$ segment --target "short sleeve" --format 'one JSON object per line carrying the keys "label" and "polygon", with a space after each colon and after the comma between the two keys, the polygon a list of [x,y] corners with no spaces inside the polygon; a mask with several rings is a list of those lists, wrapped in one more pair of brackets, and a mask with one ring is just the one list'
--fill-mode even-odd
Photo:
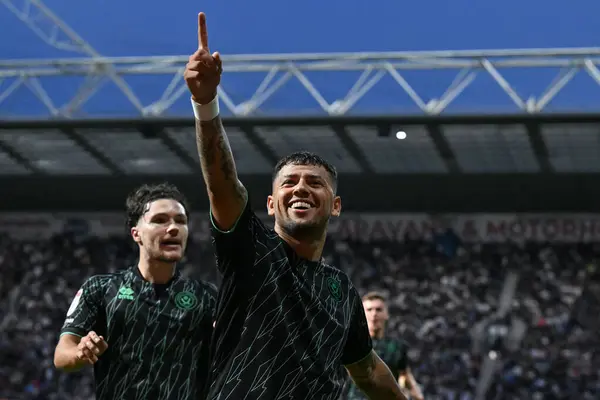
{"label": "short sleeve", "polygon": [[217,267],[223,275],[231,271],[239,268],[248,269],[254,265],[255,257],[255,241],[257,238],[257,233],[266,229],[260,220],[251,209],[250,200],[248,199],[242,213],[232,228],[227,231],[222,231],[215,225],[212,213],[210,213],[211,225],[211,232],[213,241]]}
{"label": "short sleeve", "polygon": [[65,320],[61,330],[61,336],[65,334],[70,334],[82,337],[86,335],[89,331],[94,330],[99,318],[102,308],[102,291],[103,286],[99,277],[95,276],[88,279],[77,292],[74,297],[67,312]]}
{"label": "short sleeve", "polygon": [[404,342],[400,342],[399,344],[398,353],[398,360],[396,364],[396,367],[397,371],[404,371],[409,367],[408,358],[408,344]]}
{"label": "short sleeve", "polygon": [[352,364],[361,360],[369,354],[372,350],[372,343],[363,306],[358,293],[355,288],[352,288],[353,296],[353,304],[352,315],[347,338],[342,359],[342,364],[347,365]]}

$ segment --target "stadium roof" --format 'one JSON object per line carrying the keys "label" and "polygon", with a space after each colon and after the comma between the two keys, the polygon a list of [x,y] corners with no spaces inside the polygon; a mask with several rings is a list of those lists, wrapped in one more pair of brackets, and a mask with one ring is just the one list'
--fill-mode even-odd
{"label": "stadium roof", "polygon": [[[295,150],[305,149],[317,152],[333,162],[343,174],[477,174],[486,173],[505,174],[600,173],[600,115],[571,115],[556,115],[447,117],[339,117],[307,118],[234,118],[226,121],[227,131],[240,173],[247,175],[269,175],[277,159]],[[102,120],[43,122],[29,121],[0,123],[0,175],[95,176],[117,176],[187,175],[199,172],[193,122],[188,119],[146,119],[142,120]]]}

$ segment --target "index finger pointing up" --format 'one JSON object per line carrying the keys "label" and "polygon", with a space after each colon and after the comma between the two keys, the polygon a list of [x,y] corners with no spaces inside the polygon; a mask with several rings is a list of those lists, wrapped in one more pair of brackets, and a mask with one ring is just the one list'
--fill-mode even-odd
{"label": "index finger pointing up", "polygon": [[198,14],[198,37],[199,49],[203,49],[208,51],[208,35],[206,23],[206,17],[205,13],[202,12]]}

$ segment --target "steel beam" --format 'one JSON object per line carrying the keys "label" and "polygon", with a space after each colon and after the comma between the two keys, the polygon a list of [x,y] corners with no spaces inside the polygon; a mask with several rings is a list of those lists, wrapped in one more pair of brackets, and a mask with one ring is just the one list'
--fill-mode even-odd
{"label": "steel beam", "polygon": [[266,143],[264,139],[257,134],[253,126],[248,125],[240,127],[240,130],[245,134],[247,138],[261,155],[274,167],[277,163],[279,159],[277,155]]}
{"label": "steel beam", "polygon": [[76,129],[70,127],[66,127],[61,129],[62,134],[63,133],[78,146],[80,147],[93,158],[101,165],[109,170],[114,176],[118,176],[123,175],[123,171],[108,157],[88,142],[85,137],[78,133]]}
{"label": "steel beam", "polygon": [[427,125],[427,129],[431,138],[434,143],[438,153],[448,169],[449,172],[454,173],[460,173],[460,168],[453,150],[445,136],[440,125],[436,123],[432,123]]}
{"label": "steel beam", "polygon": [[15,161],[30,171],[35,174],[43,174],[45,173],[38,168],[25,157],[20,153],[14,149],[9,145],[0,140],[0,151],[6,154]]}
{"label": "steel beam", "polygon": [[[296,80],[314,99],[325,115],[349,115],[359,110],[357,104],[366,95],[388,74],[414,102],[424,115],[440,115],[480,76],[490,76],[514,104],[514,112],[533,114],[542,112],[553,98],[579,74],[588,74],[600,87],[600,48],[574,48],[569,49],[540,49],[357,53],[242,55],[223,56],[225,74],[220,93],[223,104],[235,116],[268,115],[268,110],[261,106],[290,80]],[[181,77],[188,55],[180,56],[122,57],[106,57],[94,56],[89,58],[67,59],[0,60],[0,80],[7,79],[6,90],[0,92],[0,103],[15,94],[15,86],[27,84],[47,107],[51,115],[73,116],[94,93],[97,85],[111,79],[135,106],[139,116],[146,117],[172,115],[169,111],[173,104],[188,92]],[[514,68],[525,69],[557,68],[561,69],[545,91],[536,96],[524,98],[506,76],[506,71]],[[450,70],[456,72],[456,77],[449,87],[441,90],[442,96],[426,99],[411,86],[403,74],[413,70]],[[308,73],[354,71],[361,73],[355,84],[345,96],[328,102],[317,85],[309,79]],[[84,76],[88,79],[79,92],[65,104],[56,104],[49,92],[46,97],[40,90],[42,84],[31,84],[32,80],[39,82],[54,76]],[[126,83],[127,76],[144,76],[150,80],[157,75],[170,75],[172,79],[161,95],[145,104],[141,104],[132,89]],[[236,91],[227,85],[227,74],[265,73],[265,78],[250,97],[235,103],[226,90]],[[290,113],[294,113],[294,106],[290,103]],[[26,0],[34,4],[40,0]]]}
{"label": "steel beam", "polygon": [[346,129],[344,125],[340,124],[333,124],[331,127],[341,141],[342,145],[345,149],[357,162],[361,168],[363,172],[372,173],[374,172],[363,152],[355,141],[351,138]]}
{"label": "steel beam", "polygon": [[549,152],[541,133],[540,124],[532,123],[525,124],[530,144],[531,147],[542,172],[553,172],[554,170],[550,161],[549,156]]}
{"label": "steel beam", "polygon": [[[51,46],[58,49],[82,54],[89,57],[93,60],[101,56],[96,50],[62,19],[40,0],[0,0],[3,5],[28,27],[42,40]],[[105,78],[109,79],[134,106],[138,111],[143,112],[142,104],[126,81],[114,69],[112,64],[101,63],[95,65],[86,75],[86,80],[78,89],[72,99],[61,108],[55,108],[51,99],[51,95],[46,95],[42,84],[35,80],[35,76],[24,76],[24,82],[38,99],[47,107],[52,116],[70,117],[76,111],[97,91]],[[3,96],[0,92],[0,100]]]}
{"label": "steel beam", "polygon": [[145,138],[159,138],[163,144],[192,171],[196,173],[201,173],[201,169],[199,160],[195,159],[171,138],[163,127],[151,124],[144,124],[138,128]]}

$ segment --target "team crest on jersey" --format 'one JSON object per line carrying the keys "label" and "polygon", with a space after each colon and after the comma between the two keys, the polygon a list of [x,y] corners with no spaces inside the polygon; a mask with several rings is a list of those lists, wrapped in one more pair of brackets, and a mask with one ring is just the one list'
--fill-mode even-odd
{"label": "team crest on jersey", "polygon": [[185,291],[177,294],[175,298],[175,302],[177,307],[183,310],[191,310],[197,307],[198,303],[198,298],[191,292]]}
{"label": "team crest on jersey", "polygon": [[332,298],[336,300],[337,301],[341,301],[343,296],[342,293],[341,281],[337,278],[332,277],[328,277],[326,280],[326,284],[330,294]]}
{"label": "team crest on jersey", "polygon": [[80,289],[76,294],[67,312],[67,317],[71,316],[76,310],[79,304],[83,291],[83,289]]}

